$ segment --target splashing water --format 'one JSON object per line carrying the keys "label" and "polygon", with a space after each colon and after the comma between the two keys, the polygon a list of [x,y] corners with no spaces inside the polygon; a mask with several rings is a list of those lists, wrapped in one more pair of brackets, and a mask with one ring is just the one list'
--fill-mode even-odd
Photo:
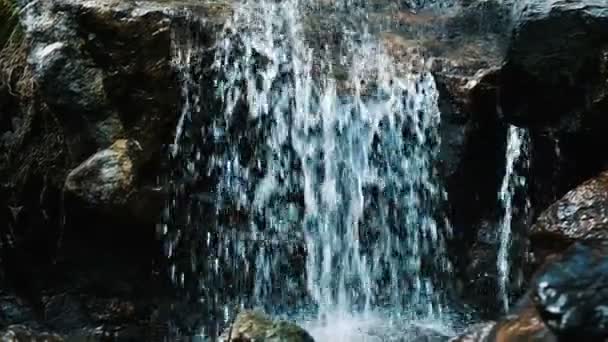
{"label": "splashing water", "polygon": [[[438,156],[440,116],[434,80],[423,60],[418,67],[397,64],[364,27],[350,28],[345,24],[337,28],[341,41],[337,47],[324,44],[314,47],[306,37],[304,14],[320,4],[303,4],[296,0],[274,1],[245,1],[237,6],[216,52],[214,69],[217,106],[211,102],[202,108],[204,72],[196,69],[205,49],[192,47],[193,36],[177,37],[175,60],[182,76],[184,101],[172,153],[173,162],[172,181],[179,183],[167,208],[163,228],[167,237],[168,255],[172,256],[188,241],[196,240],[187,250],[190,262],[174,268],[177,282],[198,289],[205,306],[214,308],[210,316],[228,316],[233,305],[262,307],[274,315],[309,312],[315,317],[309,325],[324,340],[316,322],[328,317],[351,324],[365,316],[367,322],[388,324],[387,316],[397,319],[440,318],[445,304],[440,287],[448,287],[444,275],[450,271],[444,240],[451,229],[440,209],[447,196],[438,183],[434,163]],[[351,1],[336,2],[329,16],[345,11],[365,23],[365,11]],[[184,279],[190,274],[198,274],[198,279]],[[346,336],[340,340],[356,340]]]}
{"label": "splashing water", "polygon": [[[517,163],[523,163],[524,169],[528,168],[529,161],[527,157],[527,153],[529,141],[527,130],[510,125],[507,135],[507,143],[505,172],[501,186],[499,195],[499,199],[503,209],[503,214],[501,218],[499,229],[500,233],[500,241],[497,260],[497,264],[499,279],[498,285],[500,298],[506,313],[509,307],[509,288],[510,266],[511,262],[510,258],[510,254],[512,235],[512,227],[514,215],[514,200],[515,196],[518,191],[525,191],[527,185],[526,178],[519,171],[517,167]],[[529,206],[529,201],[526,197],[524,209],[526,212]]]}

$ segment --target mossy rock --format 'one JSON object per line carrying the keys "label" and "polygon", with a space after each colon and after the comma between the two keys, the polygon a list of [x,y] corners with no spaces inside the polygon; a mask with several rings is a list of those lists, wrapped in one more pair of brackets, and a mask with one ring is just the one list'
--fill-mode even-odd
{"label": "mossy rock", "polygon": [[21,31],[19,27],[19,9],[15,0],[0,0],[0,50],[2,50],[5,46],[16,34],[20,34]]}
{"label": "mossy rock", "polygon": [[224,335],[222,341],[257,342],[314,342],[314,340],[305,330],[294,323],[283,321],[274,321],[263,314],[255,311],[244,311],[237,316],[233,324]]}

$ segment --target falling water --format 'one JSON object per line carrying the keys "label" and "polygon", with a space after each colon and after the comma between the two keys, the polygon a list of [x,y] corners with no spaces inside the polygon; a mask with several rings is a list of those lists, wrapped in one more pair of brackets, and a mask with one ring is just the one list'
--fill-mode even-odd
{"label": "falling water", "polygon": [[[423,60],[417,66],[397,64],[363,26],[353,30],[346,25],[336,28],[342,40],[337,47],[307,40],[304,14],[323,4],[300,3],[296,0],[275,1],[261,0],[239,3],[219,43],[213,66],[215,99],[202,108],[204,72],[196,69],[205,49],[196,49],[190,32],[176,38],[175,62],[182,76],[184,101],[172,152],[172,182],[176,184],[173,199],[168,205],[162,229],[168,237],[168,255],[174,256],[180,245],[195,238],[199,241],[186,248],[189,262],[173,268],[178,283],[199,288],[205,305],[217,308],[212,314],[228,313],[232,305],[257,306],[276,314],[311,312],[315,318],[386,314],[395,318],[439,318],[445,305],[440,287],[450,267],[445,251],[445,238],[450,228],[440,209],[446,197],[437,179],[434,163],[438,156],[440,116],[434,80]],[[337,1],[328,16],[345,11],[364,16],[353,3]],[[187,279],[189,274],[199,274],[199,279]]]}
{"label": "falling water", "polygon": [[[501,301],[506,312],[509,307],[509,285],[511,259],[510,254],[512,239],[512,226],[514,218],[514,206],[516,193],[519,191],[525,191],[527,185],[525,176],[522,175],[517,167],[519,163],[523,163],[524,169],[528,167],[527,152],[529,136],[526,129],[510,126],[507,135],[507,140],[505,172],[499,194],[499,198],[503,211],[499,227],[500,237],[500,242],[497,260],[497,264],[499,279],[498,287]],[[529,205],[527,197],[523,208],[526,210]]]}

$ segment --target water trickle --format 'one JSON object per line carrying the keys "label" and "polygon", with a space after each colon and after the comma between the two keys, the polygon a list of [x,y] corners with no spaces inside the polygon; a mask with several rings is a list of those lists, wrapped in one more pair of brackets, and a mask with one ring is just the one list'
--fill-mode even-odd
{"label": "water trickle", "polygon": [[[341,40],[338,46],[311,43],[306,34],[305,14],[323,4],[302,3],[296,0],[273,1],[263,0],[240,2],[220,41],[213,64],[216,106],[201,107],[205,80],[196,69],[204,49],[193,48],[191,35],[176,45],[175,60],[182,76],[184,101],[172,153],[172,182],[177,183],[165,216],[168,255],[187,252],[192,262],[176,266],[179,284],[198,288],[205,306],[213,308],[210,317],[230,316],[233,306],[257,306],[277,315],[311,313],[304,320],[361,315],[404,318],[439,318],[444,307],[444,275],[451,267],[444,248],[449,226],[441,209],[446,196],[437,179],[435,164],[439,150],[440,117],[434,80],[423,60],[418,67],[397,64],[367,31],[366,25],[352,29],[351,24],[335,25]],[[353,1],[336,1],[326,15],[338,17],[342,11],[358,17],[357,26],[365,22],[365,11]],[[200,279],[186,279],[196,273]]]}
{"label": "water trickle", "polygon": [[499,200],[503,211],[499,226],[500,237],[497,261],[497,266],[499,279],[498,284],[499,294],[505,313],[509,307],[509,281],[511,274],[511,253],[512,245],[513,225],[515,213],[515,200],[517,195],[524,194],[523,211],[520,217],[525,217],[530,205],[529,200],[526,194],[527,188],[527,180],[523,173],[529,166],[528,152],[529,138],[527,130],[513,126],[510,126],[507,133],[507,139],[505,172],[502,182],[499,195]]}

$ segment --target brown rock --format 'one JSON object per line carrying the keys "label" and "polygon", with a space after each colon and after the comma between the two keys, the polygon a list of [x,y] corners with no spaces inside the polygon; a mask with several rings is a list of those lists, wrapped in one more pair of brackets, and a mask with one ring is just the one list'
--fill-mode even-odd
{"label": "brown rock", "polygon": [[508,316],[504,319],[498,322],[489,335],[487,341],[506,342],[525,342],[529,341],[542,342],[558,342],[554,334],[548,329],[535,308],[530,307],[513,316]]}

